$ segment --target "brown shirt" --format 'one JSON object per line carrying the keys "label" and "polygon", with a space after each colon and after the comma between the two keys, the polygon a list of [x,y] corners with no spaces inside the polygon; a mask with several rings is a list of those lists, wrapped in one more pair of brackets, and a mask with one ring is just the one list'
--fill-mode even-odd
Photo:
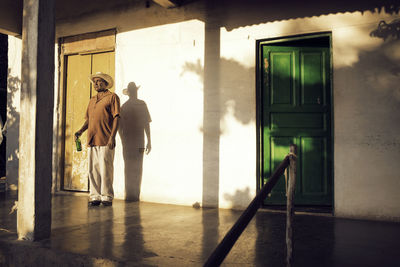
{"label": "brown shirt", "polygon": [[113,123],[114,118],[120,115],[120,102],[119,98],[116,94],[111,92],[107,90],[103,93],[98,94],[90,99],[87,110],[86,115],[86,120],[88,120],[88,146],[106,146],[108,142],[109,138],[111,134]]}

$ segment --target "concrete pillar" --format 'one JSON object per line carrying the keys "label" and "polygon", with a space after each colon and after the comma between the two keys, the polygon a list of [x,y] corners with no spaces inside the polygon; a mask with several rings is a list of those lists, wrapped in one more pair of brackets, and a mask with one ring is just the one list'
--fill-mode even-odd
{"label": "concrete pillar", "polygon": [[24,0],[23,15],[22,43],[21,98],[19,150],[20,151],[19,170],[17,228],[19,239],[30,240],[38,240],[50,237],[51,227],[51,196],[52,154],[53,108],[54,82],[54,57],[55,35],[54,6],[54,0]]}
{"label": "concrete pillar", "polygon": [[219,207],[219,183],[220,161],[220,122],[221,118],[220,101],[220,25],[218,21],[213,14],[209,14],[209,9],[213,8],[214,1],[207,1],[207,15],[205,21],[205,39],[204,72],[204,99],[203,130],[203,194],[202,203],[203,207]]}

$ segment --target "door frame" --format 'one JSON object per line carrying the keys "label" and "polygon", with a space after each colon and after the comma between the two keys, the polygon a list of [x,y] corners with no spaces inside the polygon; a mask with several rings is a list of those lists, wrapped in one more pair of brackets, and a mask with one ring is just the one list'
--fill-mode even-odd
{"label": "door frame", "polygon": [[[82,54],[90,54],[115,51],[116,36],[117,32],[116,29],[108,29],[103,31],[82,34],[71,36],[59,37],[58,42],[58,93],[56,101],[57,124],[56,131],[53,135],[54,140],[53,159],[53,174],[54,174],[52,190],[54,192],[64,191],[75,192],[71,190],[64,190],[64,178],[65,156],[65,139],[66,117],[66,83],[67,57],[71,55]],[[82,193],[80,190],[76,192]]]}
{"label": "door frame", "polygon": [[[269,38],[256,40],[256,114],[256,127],[257,131],[256,144],[257,149],[256,177],[257,193],[261,190],[263,183],[263,165],[264,157],[262,147],[263,149],[263,131],[262,127],[263,117],[263,98],[264,94],[262,90],[262,82],[263,64],[262,66],[263,59],[262,46],[266,44],[274,44],[286,42],[297,41],[325,37],[329,38],[330,64],[330,69],[329,73],[330,79],[330,106],[331,112],[330,116],[331,124],[331,140],[330,144],[331,154],[331,166],[330,170],[331,180],[332,204],[331,202],[332,214],[334,214],[334,198],[335,194],[334,181],[334,108],[333,90],[334,92],[333,81],[333,72],[332,39],[332,32],[328,31],[329,32],[323,32],[303,34]],[[263,201],[263,206],[267,206]]]}

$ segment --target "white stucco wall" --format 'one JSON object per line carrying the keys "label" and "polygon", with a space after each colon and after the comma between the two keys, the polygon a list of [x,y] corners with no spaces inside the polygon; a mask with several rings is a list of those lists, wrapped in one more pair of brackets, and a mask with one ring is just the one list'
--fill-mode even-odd
{"label": "white stucco wall", "polygon": [[[116,56],[116,93],[133,81],[140,85],[139,98],[147,102],[153,122],[151,124],[153,151],[145,157],[141,193],[141,200],[154,202],[190,205],[203,200],[203,164],[209,164],[203,158],[203,122],[204,86],[203,82],[204,68],[204,46],[205,24],[197,19],[188,21],[121,33],[117,35]],[[225,208],[240,207],[247,205],[256,192],[256,148],[255,111],[254,68],[248,61],[254,52],[248,52],[248,47],[254,48],[254,40],[250,41],[246,39],[243,46],[239,46],[248,56],[235,61],[235,57],[221,55],[220,67],[221,127],[219,150],[219,172],[216,176],[219,180],[217,185],[219,189],[218,195],[219,203],[213,203]],[[117,197],[123,197],[123,160],[116,160],[117,168],[115,187]],[[241,110],[239,115],[235,114],[235,107],[237,101],[248,110]],[[116,159],[122,159],[121,152],[118,148]],[[126,97],[121,95],[122,106]],[[249,60],[254,63],[254,57]],[[235,80],[232,75],[237,75]],[[233,92],[229,91],[236,88]]]}
{"label": "white stucco wall", "polygon": [[389,37],[386,41],[368,35],[376,28],[378,20],[392,21],[398,17],[385,18],[370,14],[355,14],[354,17],[357,21],[357,25],[341,28],[334,32],[333,43],[344,44],[334,46],[334,70],[335,158],[335,211],[337,216],[400,220],[400,196],[397,192],[400,188],[400,166],[395,163],[400,154],[400,116],[399,112],[400,108],[400,40],[394,40]]}
{"label": "white stucco wall", "polygon": [[[219,64],[220,121],[221,133],[219,141],[219,206],[224,208],[246,206],[256,191],[255,59],[255,40],[273,37],[281,37],[305,33],[332,32],[334,144],[334,208],[336,216],[395,219],[400,217],[400,196],[395,192],[399,189],[398,168],[392,164],[390,159],[399,157],[398,116],[396,111],[400,108],[398,83],[400,75],[391,69],[399,64],[399,41],[385,40],[370,35],[382,19],[388,23],[399,17],[388,15],[382,10],[329,15],[254,25],[231,30],[221,27],[220,33],[220,54]],[[194,66],[203,67],[204,48],[201,44],[204,34],[202,21],[187,21],[180,23],[166,25],[121,33],[117,38],[117,88],[123,88],[132,78],[144,86],[140,94],[148,102],[153,118],[153,152],[145,159],[141,200],[190,205],[201,200],[202,134],[200,130],[202,123],[202,85],[194,76]],[[181,117],[182,112],[191,114],[183,122]],[[192,66],[191,72],[184,69],[185,64]],[[182,152],[186,161],[182,165]]]}
{"label": "white stucco wall", "polygon": [[[204,54],[204,26],[202,22],[193,20],[186,22],[154,27],[117,34],[116,55],[116,91],[121,97],[121,106],[127,101],[127,96],[121,94],[122,90],[132,81],[141,86],[138,92],[138,98],[146,102],[152,119],[151,127],[152,145],[152,152],[144,157],[142,186],[141,191],[141,200],[154,202],[190,205],[196,202],[201,202],[202,182],[202,134],[200,130],[202,123],[202,101],[203,97],[202,88],[202,81],[194,74],[184,72],[184,67],[187,62],[194,62],[203,58]],[[117,168],[115,183],[116,197],[123,197],[124,190],[122,177],[125,163],[122,156],[121,145],[116,150],[116,160]],[[192,45],[195,39],[197,44]]]}
{"label": "white stucco wall", "polygon": [[[144,157],[140,200],[144,201],[188,205],[203,202],[209,192],[217,192],[217,205],[222,208],[245,207],[256,194],[257,169],[256,84],[256,40],[311,33],[332,32],[334,164],[334,210],[336,216],[388,220],[400,220],[400,196],[397,192],[400,188],[400,165],[393,163],[400,155],[399,123],[400,93],[399,83],[400,43],[392,35],[386,38],[371,36],[382,20],[389,23],[400,17],[378,9],[361,12],[352,9],[347,12],[313,12],[309,17],[307,11],[299,10],[297,15],[283,14],[267,16],[285,10],[273,8],[262,17],[257,10],[244,9],[240,16],[234,16],[236,11],[226,6],[222,14],[212,8],[208,11],[200,4],[196,3],[187,7],[168,10],[153,5],[148,9],[139,5],[113,12],[105,12],[62,20],[57,25],[58,37],[113,28],[117,28],[116,51],[116,93],[120,96],[122,105],[129,99],[122,92],[131,81],[141,86],[138,97],[146,102],[152,118],[151,129],[153,150]],[[125,198],[124,160],[120,138],[118,140],[115,159],[115,193],[117,198]],[[209,138],[208,129],[219,130],[220,135]],[[212,170],[212,179],[207,181],[204,170]],[[205,97],[211,105],[206,112],[204,102]],[[206,26],[214,28],[212,34]],[[8,176],[13,171],[8,167]],[[213,19],[206,19],[209,13]],[[215,35],[215,27],[220,34]],[[204,158],[211,155],[211,159]]]}
{"label": "white stucco wall", "polygon": [[[13,190],[18,190],[19,164],[19,159],[20,155],[19,150],[19,139],[20,129],[19,125],[20,117],[20,100],[21,78],[22,41],[20,37],[8,36],[8,69],[7,94],[7,143],[6,148],[7,170],[6,174],[8,189]],[[58,90],[55,90],[55,107],[54,120],[53,143],[55,157],[57,157],[57,147],[58,127],[60,122],[59,105],[59,99]],[[56,44],[55,49],[55,67],[57,71],[58,61],[58,47]],[[58,71],[55,72],[55,88],[58,88]],[[57,166],[54,167],[54,178],[56,177]],[[56,185],[57,181],[53,179],[53,184]],[[57,162],[57,158],[55,158],[53,162]]]}
{"label": "white stucco wall", "polygon": [[[250,67],[255,66],[255,57],[254,40],[272,37],[281,37],[307,33],[332,32],[333,88],[334,168],[334,211],[336,216],[373,219],[400,220],[400,196],[397,192],[400,188],[399,166],[393,162],[400,156],[399,122],[400,118],[400,75],[399,71],[400,61],[400,40],[390,36],[386,39],[370,36],[382,20],[389,24],[400,17],[398,15],[390,16],[382,10],[373,12],[358,12],[297,19],[257,25],[229,31],[222,29],[221,42],[221,55],[235,59],[239,63]],[[248,88],[254,88],[253,78],[247,81]],[[252,40],[251,45],[246,45],[248,39]],[[252,151],[248,148],[247,152],[251,155]],[[244,138],[237,137],[237,141]]]}

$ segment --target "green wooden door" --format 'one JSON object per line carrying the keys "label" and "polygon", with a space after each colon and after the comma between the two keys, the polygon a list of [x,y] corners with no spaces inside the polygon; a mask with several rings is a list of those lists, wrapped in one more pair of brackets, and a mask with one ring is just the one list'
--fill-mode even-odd
{"label": "green wooden door", "polygon": [[[262,73],[262,137],[262,183],[266,182],[274,170],[288,153],[290,143],[298,145],[298,161],[295,200],[295,205],[332,205],[331,153],[331,120],[330,56],[329,48],[313,47],[303,47],[261,45],[262,59],[261,65]],[[284,176],[281,178],[270,195],[265,201],[265,204],[286,204]]]}

